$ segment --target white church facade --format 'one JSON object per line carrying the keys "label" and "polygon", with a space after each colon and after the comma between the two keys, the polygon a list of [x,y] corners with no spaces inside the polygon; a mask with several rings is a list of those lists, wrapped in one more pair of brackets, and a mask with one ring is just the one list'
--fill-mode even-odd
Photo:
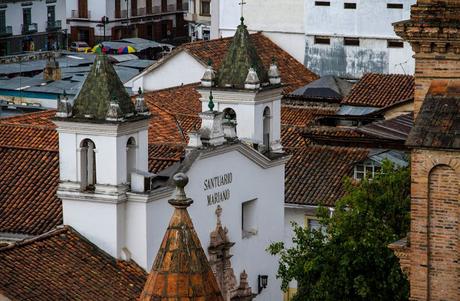
{"label": "white church facade", "polygon": [[[283,241],[285,224],[284,211],[284,189],[285,165],[290,157],[284,154],[280,140],[281,104],[282,85],[277,65],[273,63],[267,71],[257,54],[243,22],[218,73],[209,65],[205,70],[199,90],[202,96],[201,128],[191,132],[184,160],[155,174],[148,173],[148,129],[150,116],[141,92],[133,105],[106,56],[98,56],[94,65],[72,107],[66,99],[61,100],[54,120],[59,134],[60,182],[57,196],[62,200],[64,224],[70,226],[114,258],[134,261],[148,272],[161,245],[173,208],[167,203],[174,195],[173,175],[184,172],[190,180],[186,188],[187,196],[195,201],[189,211],[199,238],[209,257],[215,273],[247,274],[249,285],[258,300],[282,300],[281,282],[276,278],[278,259],[265,251],[272,242]],[[221,289],[226,292],[236,288],[231,280],[227,287]],[[217,236],[219,227],[223,227],[226,239]],[[220,256],[219,243],[223,243],[225,257]],[[229,260],[227,265],[219,260]],[[242,62],[235,67],[234,61]],[[227,269],[222,273],[222,265]]]}

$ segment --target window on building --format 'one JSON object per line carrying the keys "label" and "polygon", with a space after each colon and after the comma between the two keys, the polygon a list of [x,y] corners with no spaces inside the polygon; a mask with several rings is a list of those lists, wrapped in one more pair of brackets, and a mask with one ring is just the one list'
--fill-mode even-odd
{"label": "window on building", "polygon": [[403,41],[395,40],[388,40],[387,43],[387,47],[390,48],[403,48],[404,46],[404,45]]}
{"label": "window on building", "polygon": [[2,33],[6,31],[6,17],[5,10],[0,10],[0,32]]}
{"label": "window on building", "polygon": [[138,14],[138,9],[137,0],[131,0],[131,15],[133,16],[137,16]]}
{"label": "window on building", "polygon": [[387,8],[390,9],[403,9],[403,4],[401,3],[387,3]]}
{"label": "window on building", "polygon": [[329,37],[315,36],[314,39],[314,43],[316,44],[320,44],[329,45],[330,43],[330,39]]}
{"label": "window on building", "polygon": [[122,0],[115,0],[115,18],[121,18],[121,3],[120,1]]}
{"label": "window on building", "polygon": [[373,161],[365,161],[365,162],[355,165],[354,170],[354,179],[359,180],[366,178],[372,179],[375,175],[381,171],[381,167],[378,165]]}
{"label": "window on building", "polygon": [[264,109],[263,116],[263,143],[267,150],[270,148],[271,124],[271,116],[270,109],[271,108],[267,107]]}
{"label": "window on building", "polygon": [[326,228],[321,225],[317,217],[313,215],[305,215],[305,222],[304,226],[308,228],[310,230],[320,231],[324,234],[326,234]]}
{"label": "window on building", "polygon": [[210,31],[208,30],[203,30],[203,40],[210,40]]}
{"label": "window on building", "polygon": [[252,236],[257,234],[256,213],[256,201],[258,200],[253,200],[242,203],[242,237],[244,238],[248,238]]}
{"label": "window on building", "polygon": [[136,167],[136,143],[135,139],[132,137],[128,139],[126,148],[127,154],[126,160],[127,164],[127,182],[130,183],[131,181],[131,173],[135,171]]}
{"label": "window on building", "polygon": [[204,16],[210,16],[210,0],[201,0],[201,7],[200,14]]}
{"label": "window on building", "polygon": [[330,6],[330,2],[328,1],[315,1],[315,6]]}
{"label": "window on building", "polygon": [[26,26],[30,25],[32,23],[31,12],[31,8],[23,8],[23,25]]}
{"label": "window on building", "polygon": [[353,38],[345,37],[344,40],[344,45],[347,46],[360,46],[360,39],[358,38]]}
{"label": "window on building", "polygon": [[78,17],[81,18],[88,18],[88,5],[87,0],[78,0]]}
{"label": "window on building", "polygon": [[357,4],[355,3],[344,3],[344,9],[355,9],[357,8]]}
{"label": "window on building", "polygon": [[55,20],[55,6],[53,5],[49,5],[51,6],[47,6],[47,18],[48,24],[54,24]]}
{"label": "window on building", "polygon": [[80,153],[81,175],[80,179],[81,183],[81,190],[94,190],[96,182],[96,160],[95,151],[96,147],[93,141],[89,139],[86,139],[81,142],[80,147]]}
{"label": "window on building", "polygon": [[152,0],[146,0],[146,13],[148,14],[152,14]]}

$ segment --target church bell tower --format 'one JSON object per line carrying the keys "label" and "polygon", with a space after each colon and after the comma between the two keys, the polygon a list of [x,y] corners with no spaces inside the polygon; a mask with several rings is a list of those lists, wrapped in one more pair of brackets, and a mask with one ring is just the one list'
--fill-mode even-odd
{"label": "church bell tower", "polygon": [[105,55],[97,55],[90,72],[72,106],[66,96],[60,100],[54,121],[59,134],[60,182],[57,195],[62,200],[64,223],[73,227],[83,235],[114,257],[120,258],[125,244],[125,203],[127,199],[127,192],[132,190],[133,175],[148,172],[148,131],[149,113],[143,102],[142,92],[138,97],[134,105],[112,66]]}
{"label": "church bell tower", "polygon": [[236,136],[241,140],[256,145],[263,151],[282,152],[282,147],[280,142],[281,120],[281,94],[283,87],[275,58],[270,66],[265,66],[259,56],[244,22],[244,18],[241,18],[241,23],[238,27],[227,53],[218,71],[214,71],[211,62],[206,70],[201,82],[201,87],[197,89],[201,94],[202,108],[203,112],[207,111],[210,97],[216,110],[223,113],[224,125],[233,124],[236,128]]}

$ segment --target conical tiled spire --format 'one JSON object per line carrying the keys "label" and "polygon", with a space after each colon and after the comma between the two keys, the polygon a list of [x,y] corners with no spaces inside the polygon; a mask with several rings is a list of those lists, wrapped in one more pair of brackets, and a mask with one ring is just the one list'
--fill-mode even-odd
{"label": "conical tiled spire", "polygon": [[229,87],[244,88],[246,78],[248,74],[248,70],[252,68],[255,70],[261,83],[265,83],[268,82],[267,70],[264,67],[255,47],[252,42],[248,31],[245,24],[242,22],[238,27],[231,44],[219,70],[218,74],[217,85],[220,87]]}
{"label": "conical tiled spire", "polygon": [[173,177],[176,184],[176,198],[168,202],[175,207],[174,212],[153,266],[143,291],[138,301],[168,301],[172,300],[191,301],[224,301],[216,280],[202,247],[187,210],[187,207],[191,205],[193,201],[187,198],[185,194],[184,188],[188,181],[186,174],[177,174]]}
{"label": "conical tiled spire", "polygon": [[97,55],[93,65],[74,103],[72,114],[74,118],[79,118],[98,121],[105,120],[112,100],[117,99],[122,118],[126,118],[135,115],[135,108],[123,85],[111,64],[110,64],[106,55]]}

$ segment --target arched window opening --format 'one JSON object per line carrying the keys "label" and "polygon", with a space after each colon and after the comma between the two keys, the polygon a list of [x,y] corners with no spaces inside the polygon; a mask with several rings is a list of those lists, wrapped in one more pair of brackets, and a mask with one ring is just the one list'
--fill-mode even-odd
{"label": "arched window opening", "polygon": [[131,181],[131,174],[136,168],[136,143],[135,139],[132,137],[128,139],[126,148],[127,150],[127,182],[130,183]]}
{"label": "arched window opening", "polygon": [[223,110],[224,116],[224,122],[234,122],[232,123],[236,124],[236,112],[231,108],[227,108]]}
{"label": "arched window opening", "polygon": [[81,142],[80,146],[81,150],[81,190],[94,190],[96,182],[96,162],[95,151],[96,147],[93,141],[89,139],[86,139]]}
{"label": "arched window opening", "polygon": [[271,118],[270,109],[271,108],[267,107],[264,109],[263,116],[263,143],[269,150],[270,144],[270,124]]}

